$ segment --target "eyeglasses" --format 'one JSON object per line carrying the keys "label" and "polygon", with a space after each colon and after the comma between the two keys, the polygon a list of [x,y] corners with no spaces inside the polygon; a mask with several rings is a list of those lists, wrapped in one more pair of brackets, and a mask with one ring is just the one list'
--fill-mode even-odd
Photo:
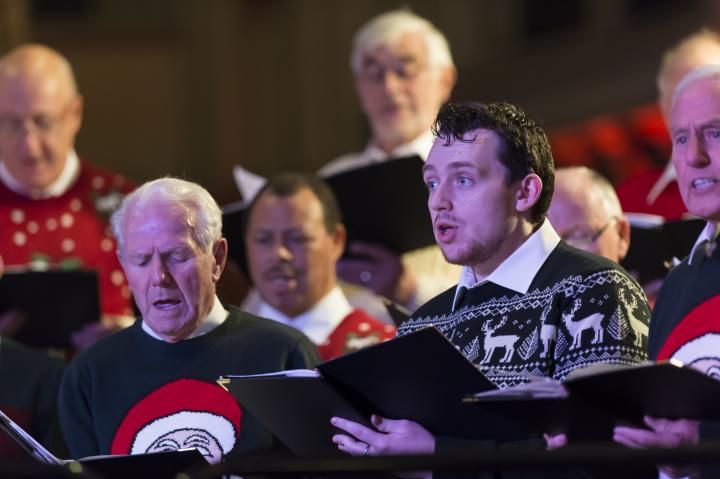
{"label": "eyeglasses", "polygon": [[71,108],[74,103],[70,101],[60,113],[54,116],[43,113],[35,114],[25,118],[21,118],[15,115],[11,114],[0,115],[0,138],[7,139],[16,139],[26,133],[32,133],[39,136],[46,136],[50,134],[59,126],[64,122]]}
{"label": "eyeglasses", "polygon": [[364,63],[360,72],[360,77],[365,80],[377,83],[383,82],[388,73],[393,73],[399,80],[406,81],[412,80],[419,76],[424,71],[427,69],[427,64],[418,62],[411,58],[397,60],[390,65],[386,65],[368,58]]}
{"label": "eyeglasses", "polygon": [[617,216],[612,216],[602,227],[592,232],[584,232],[572,233],[567,235],[563,235],[562,239],[567,243],[580,249],[584,249],[583,247],[591,245],[596,242],[605,231],[618,220]]}

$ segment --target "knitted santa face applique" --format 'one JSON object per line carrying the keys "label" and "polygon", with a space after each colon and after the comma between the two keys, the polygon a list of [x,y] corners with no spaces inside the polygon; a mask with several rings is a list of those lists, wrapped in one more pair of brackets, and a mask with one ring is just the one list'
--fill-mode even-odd
{"label": "knitted santa face applique", "polygon": [[218,463],[232,450],[239,436],[242,413],[237,401],[220,386],[193,379],[180,379],[164,385],[150,393],[133,406],[119,427],[112,442],[111,454],[138,454],[192,448],[197,448],[210,463]]}

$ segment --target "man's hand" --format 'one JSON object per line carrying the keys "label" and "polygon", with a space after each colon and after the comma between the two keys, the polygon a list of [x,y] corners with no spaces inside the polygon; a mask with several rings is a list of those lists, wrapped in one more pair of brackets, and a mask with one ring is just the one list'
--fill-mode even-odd
{"label": "man's hand", "polygon": [[386,297],[402,305],[407,305],[416,293],[417,289],[416,279],[412,273],[405,268],[399,255],[379,244],[355,241],[348,245],[348,251],[354,257],[340,259],[337,264],[337,273],[342,280],[369,288],[375,293]]}
{"label": "man's hand", "polygon": [[[618,426],[614,428],[613,440],[618,443],[630,448],[638,449],[651,447],[668,448],[683,446],[697,445],[699,441],[699,422],[685,419],[676,420],[658,419],[645,416],[644,421],[649,429],[626,427]],[[658,469],[670,477],[676,478],[689,476],[696,472],[696,467],[692,465],[660,465]]]}
{"label": "man's hand", "polygon": [[364,426],[355,422],[336,417],[331,418],[331,424],[347,433],[333,435],[332,441],[337,445],[339,450],[355,456],[383,455],[422,454],[433,454],[435,449],[435,439],[433,435],[419,424],[408,420],[393,420],[373,415],[370,421],[376,430]]}
{"label": "man's hand", "polygon": [[546,433],[543,436],[546,442],[547,450],[551,450],[558,449],[567,445],[568,441],[566,434],[551,435]]}

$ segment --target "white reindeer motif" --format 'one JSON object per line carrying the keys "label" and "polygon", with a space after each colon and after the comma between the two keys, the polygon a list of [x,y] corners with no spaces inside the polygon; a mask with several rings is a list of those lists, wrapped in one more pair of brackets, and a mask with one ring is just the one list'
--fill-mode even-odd
{"label": "white reindeer motif", "polygon": [[540,356],[542,358],[548,357],[550,349],[551,342],[555,341],[557,336],[557,325],[547,323],[547,318],[552,306],[552,298],[548,303],[541,313],[541,322],[540,337],[543,347],[542,353],[541,351]]}
{"label": "white reindeer motif", "polygon": [[[620,303],[625,310],[625,314],[629,322],[630,326],[635,338],[634,341],[634,345],[639,348],[643,348],[643,336],[647,337],[648,326],[644,323],[635,317],[634,312],[638,305],[638,301],[636,295],[631,295],[629,304],[624,290],[620,290]],[[643,330],[646,334],[642,334]]]}
{"label": "white reindeer motif", "polygon": [[583,331],[591,328],[594,332],[594,336],[591,342],[593,344],[601,343],[603,340],[603,330],[601,324],[604,315],[600,313],[593,313],[582,319],[573,322],[574,315],[581,308],[581,301],[578,297],[574,302],[572,309],[569,313],[562,313],[562,318],[569,332],[573,339],[570,349],[575,349],[581,346],[581,340]]}
{"label": "white reindeer motif", "polygon": [[499,362],[510,362],[515,351],[514,347],[519,338],[519,335],[505,335],[493,336],[494,332],[505,324],[507,320],[507,316],[503,316],[499,323],[493,328],[491,320],[486,321],[482,326],[482,330],[484,333],[484,343],[485,355],[482,361],[484,363],[490,361],[495,349],[500,347],[505,348],[505,353]]}

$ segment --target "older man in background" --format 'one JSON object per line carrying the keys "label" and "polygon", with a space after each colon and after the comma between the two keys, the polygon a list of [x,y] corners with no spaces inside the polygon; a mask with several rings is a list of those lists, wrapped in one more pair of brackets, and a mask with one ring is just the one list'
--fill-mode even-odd
{"label": "older man in background", "polygon": [[[425,161],[432,145],[431,126],[441,105],[448,100],[456,80],[456,72],[447,40],[439,30],[427,20],[407,10],[396,10],[379,15],[361,27],[356,34],[350,60],[359,99],[371,130],[371,137],[365,149],[361,152],[343,155],[323,167],[319,173],[325,176],[396,158],[416,155]],[[413,310],[457,281],[459,269],[447,264],[436,245],[399,256],[382,245],[362,242],[352,242],[347,246],[354,259],[342,259],[338,265],[338,274],[342,280],[364,286]],[[351,294],[349,299],[354,305],[365,308],[372,314],[379,314],[376,301],[360,294]]]}
{"label": "older man in background", "polygon": [[[80,129],[83,115],[83,105],[70,64],[60,53],[42,45],[31,44],[18,47],[0,59],[0,231],[0,251],[7,265],[57,265],[95,269],[98,274],[101,312],[107,320],[104,325],[111,328],[132,315],[129,290],[124,275],[115,255],[115,243],[108,224],[109,216],[132,186],[124,177],[96,167],[79,158],[74,149],[75,138]],[[98,323],[75,338],[85,346],[104,333]]]}

